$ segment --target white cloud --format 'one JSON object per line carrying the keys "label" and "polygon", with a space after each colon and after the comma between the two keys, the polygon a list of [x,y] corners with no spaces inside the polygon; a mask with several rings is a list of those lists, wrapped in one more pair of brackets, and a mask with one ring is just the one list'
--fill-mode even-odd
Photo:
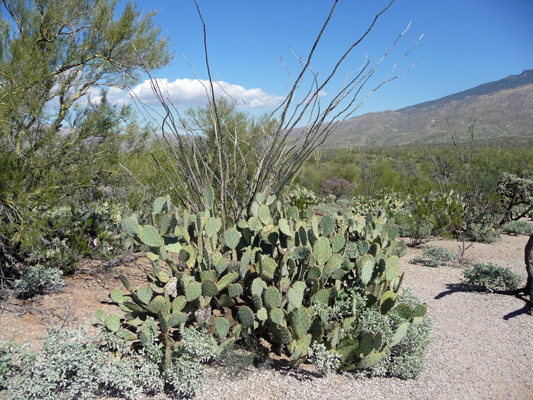
{"label": "white cloud", "polygon": [[[164,96],[169,98],[176,104],[186,107],[200,105],[205,105],[207,102],[207,90],[209,90],[209,82],[205,80],[187,79],[177,79],[173,82],[169,82],[166,78],[162,79],[156,79]],[[284,99],[282,97],[266,93],[259,88],[247,89],[242,86],[232,84],[222,81],[215,81],[214,86],[215,96],[220,98],[220,96],[235,100],[238,106],[254,108],[269,108],[277,106]],[[151,89],[150,81],[147,80],[133,88],[134,94],[142,101],[151,106],[159,104]]]}

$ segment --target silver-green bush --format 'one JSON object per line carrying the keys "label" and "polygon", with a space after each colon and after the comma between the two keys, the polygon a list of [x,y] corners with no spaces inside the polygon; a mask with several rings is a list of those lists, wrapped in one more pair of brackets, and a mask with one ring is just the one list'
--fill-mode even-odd
{"label": "silver-green bush", "polygon": [[520,277],[515,274],[508,268],[503,268],[490,263],[486,264],[478,263],[471,269],[465,270],[463,273],[464,278],[460,284],[467,289],[471,290],[491,292],[495,290],[511,291],[516,289],[522,280]]}
{"label": "silver-green bush", "polygon": [[14,290],[18,297],[25,298],[33,297],[38,294],[42,294],[48,292],[55,292],[60,290],[65,285],[62,276],[62,271],[55,268],[45,268],[41,265],[34,265],[36,266],[31,266],[24,270],[21,278],[15,281]]}

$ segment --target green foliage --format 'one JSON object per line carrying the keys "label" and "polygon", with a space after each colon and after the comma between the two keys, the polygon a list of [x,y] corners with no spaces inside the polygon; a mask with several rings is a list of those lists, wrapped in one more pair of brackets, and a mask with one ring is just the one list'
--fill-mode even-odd
{"label": "green foliage", "polygon": [[[125,227],[136,240],[150,246],[149,257],[153,265],[149,286],[133,291],[127,279],[121,275],[121,280],[130,294],[112,293],[112,299],[127,313],[123,323],[125,328],[135,334],[142,344],[147,342],[148,331],[162,346],[161,370],[167,370],[172,364],[171,354],[181,345],[174,338],[193,325],[206,326],[211,335],[231,341],[252,336],[269,342],[278,353],[286,355],[294,366],[306,360],[312,343],[321,343],[341,356],[341,368],[347,370],[369,368],[389,354],[391,345],[400,342],[408,326],[403,324],[394,331],[395,342],[390,344],[382,340],[384,333],[380,331],[365,331],[361,320],[367,311],[385,317],[394,309],[402,279],[399,274],[398,260],[407,250],[404,244],[396,241],[397,231],[392,222],[381,216],[368,215],[362,223],[360,216],[347,210],[343,217],[319,216],[309,212],[304,220],[294,206],[285,209],[281,202],[275,205],[278,213],[275,219],[259,194],[248,218],[235,221],[225,220],[229,227],[224,232],[206,228],[217,218],[207,210],[194,215],[185,210],[181,214],[172,208],[167,200],[156,200],[153,213],[155,225],[137,226],[134,220],[127,220]],[[410,309],[409,323],[416,323],[418,316]],[[142,233],[147,230],[153,232],[149,241]],[[353,251],[348,252],[348,244],[355,246]],[[208,285],[217,290],[205,290]]]}
{"label": "green foliage", "polygon": [[509,291],[515,290],[522,281],[520,277],[515,274],[508,268],[500,267],[490,263],[489,264],[477,263],[472,269],[468,269],[463,272],[463,279],[461,283],[462,286],[470,290],[492,292],[496,290]]}
{"label": "green foliage", "polygon": [[203,364],[209,363],[220,358],[222,349],[218,344],[214,337],[208,333],[206,329],[186,328],[181,333],[183,343],[178,351],[181,357],[184,357],[190,360],[199,362]]}
{"label": "green foliage", "polygon": [[[533,210],[533,180],[522,178],[512,174],[504,173],[501,179],[498,183],[497,190],[501,200],[502,205],[505,209],[505,215],[502,222],[508,222],[520,219]],[[518,205],[522,207],[519,213],[516,213]]]}
{"label": "green foliage", "polygon": [[37,265],[35,266],[30,266],[23,270],[21,278],[15,281],[14,290],[17,296],[21,298],[28,298],[40,294],[59,291],[63,288],[64,284],[62,271],[54,268],[45,268],[41,265]]}
{"label": "green foliage", "polygon": [[340,368],[341,360],[341,356],[333,350],[328,350],[323,343],[314,342],[310,348],[309,353],[309,361],[315,368],[319,373],[323,374],[327,374],[332,372],[336,372]]}
{"label": "green foliage", "polygon": [[0,339],[0,390],[6,388],[8,382],[11,378],[13,373],[14,367],[12,358],[12,354],[15,348],[14,344]]}
{"label": "green foliage", "polygon": [[457,255],[449,250],[448,249],[436,246],[426,246],[423,251],[423,255],[412,260],[413,263],[419,263],[431,267],[436,267],[444,265],[456,259]]}
{"label": "green foliage", "polygon": [[468,231],[466,232],[466,236],[471,240],[475,242],[486,243],[495,243],[500,239],[500,235],[494,224],[472,223],[474,224],[470,224]]}
{"label": "green foliage", "polygon": [[511,221],[501,226],[501,231],[507,234],[524,235],[529,235],[533,234],[533,224],[526,221]]}
{"label": "green foliage", "polygon": [[171,365],[163,373],[159,369],[158,363],[162,357],[162,347],[153,336],[147,339],[138,353],[134,352],[124,339],[107,330],[103,329],[98,337],[91,336],[85,330],[79,329],[72,331],[53,330],[45,340],[42,349],[39,353],[32,352],[23,347],[15,347],[0,341],[0,372],[5,379],[1,381],[8,389],[9,398],[14,400],[81,399],[94,399],[102,396],[124,398],[133,400],[145,395],[152,396],[163,391],[172,398],[192,397],[203,385],[206,369],[197,361],[196,356],[206,360],[219,355],[221,351],[211,337],[204,332],[193,333],[193,329],[187,332],[183,344],[183,352],[174,354]]}
{"label": "green foliage", "polygon": [[289,192],[287,201],[290,206],[296,207],[298,211],[300,216],[303,217],[306,210],[310,207],[318,204],[318,200],[314,192],[304,187],[297,185]]}

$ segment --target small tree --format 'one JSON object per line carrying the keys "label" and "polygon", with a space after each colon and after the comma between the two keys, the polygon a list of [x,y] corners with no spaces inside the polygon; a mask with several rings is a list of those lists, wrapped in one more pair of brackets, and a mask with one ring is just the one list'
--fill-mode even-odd
{"label": "small tree", "polygon": [[332,195],[334,196],[336,200],[340,198],[343,194],[349,193],[355,186],[346,180],[346,179],[334,177],[324,180],[321,185],[322,187],[322,192],[325,196]]}
{"label": "small tree", "polygon": [[[501,224],[509,222],[513,220],[517,220],[529,214],[533,209],[533,180],[518,177],[512,174],[504,173],[496,188],[500,196],[501,203],[505,210],[505,214]],[[523,206],[523,210],[515,215],[513,215],[513,209],[516,210],[516,206]]]}

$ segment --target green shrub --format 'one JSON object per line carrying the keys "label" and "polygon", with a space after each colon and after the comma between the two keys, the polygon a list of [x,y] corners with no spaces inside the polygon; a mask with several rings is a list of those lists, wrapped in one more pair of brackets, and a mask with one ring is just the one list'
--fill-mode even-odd
{"label": "green shrub", "polygon": [[328,350],[323,343],[314,342],[311,346],[309,352],[309,359],[310,363],[314,366],[317,371],[322,374],[326,374],[338,371],[340,367],[341,363],[341,356],[333,350]]}
{"label": "green shrub", "polygon": [[12,361],[13,344],[3,340],[0,340],[0,390],[5,388],[9,379],[11,378],[13,370],[13,359]]}
{"label": "green shrub", "polygon": [[511,291],[516,289],[521,282],[521,278],[515,274],[508,268],[502,268],[490,263],[486,264],[478,263],[471,269],[466,270],[462,273],[464,277],[461,283],[462,286],[470,290],[492,292],[495,290]]}
{"label": "green shrub", "polygon": [[525,221],[512,221],[505,224],[501,227],[502,232],[509,234],[522,235],[529,235],[533,234],[533,224]]}
{"label": "green shrub", "polygon": [[436,267],[444,265],[449,262],[454,261],[457,257],[457,255],[449,250],[448,249],[436,246],[426,246],[423,251],[423,255],[421,257],[417,257],[412,260],[413,263],[419,263],[431,267]]}
{"label": "green shrub", "polygon": [[493,224],[482,224],[472,223],[469,227],[465,234],[471,240],[475,242],[486,243],[495,243],[500,239],[500,235],[497,230]]}
{"label": "green shrub", "polygon": [[[172,398],[191,397],[203,386],[205,374],[204,366],[194,360],[176,355],[168,369],[163,372],[159,370],[158,360],[162,358],[161,349],[156,340],[146,343],[140,353],[132,352],[109,353],[106,339],[91,337],[83,328],[72,331],[53,330],[44,341],[41,353],[36,353],[20,348],[13,353],[18,363],[11,362],[11,350],[5,351],[6,347],[0,347],[0,373],[6,372],[6,382],[9,398],[13,400],[94,399],[101,396],[112,396],[134,400],[143,395],[153,395],[164,390]],[[196,337],[192,343],[186,344],[191,351],[198,353],[193,344],[198,342]]]}
{"label": "green shrub", "polygon": [[42,294],[48,292],[56,292],[62,289],[64,285],[64,283],[61,270],[54,268],[45,268],[41,265],[27,267],[23,272],[20,279],[15,280],[14,289],[17,296],[23,298],[27,298],[32,297],[38,294]]}

